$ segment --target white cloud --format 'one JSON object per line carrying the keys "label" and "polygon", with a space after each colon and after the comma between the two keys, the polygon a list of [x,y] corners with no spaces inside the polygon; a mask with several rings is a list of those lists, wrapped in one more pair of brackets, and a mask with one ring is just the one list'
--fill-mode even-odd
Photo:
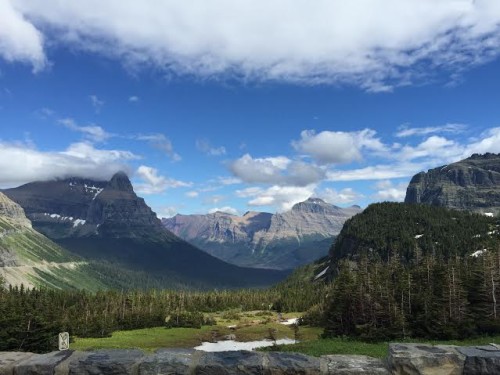
{"label": "white cloud", "polygon": [[78,125],[73,119],[69,118],[59,119],[58,122],[63,125],[69,129],[82,133],[90,140],[96,142],[101,142],[105,141],[114,135],[106,132],[101,126],[91,124],[93,125],[82,126]]}
{"label": "white cloud", "polygon": [[315,183],[310,185],[301,187],[293,186],[272,186],[266,189],[254,187],[236,191],[237,196],[245,198],[252,198],[247,204],[250,206],[270,206],[274,207],[279,211],[285,211],[291,209],[294,204],[304,201],[313,195],[316,187]]}
{"label": "white cloud", "polygon": [[219,203],[225,200],[226,198],[225,196],[221,195],[213,195],[209,197],[206,197],[204,200],[204,204],[214,205]]}
{"label": "white cloud", "polygon": [[196,142],[196,148],[207,155],[212,156],[219,156],[224,155],[226,154],[226,150],[224,146],[216,147],[212,146],[208,139],[197,139]]}
{"label": "white cloud", "polygon": [[233,215],[239,215],[239,211],[234,208],[229,206],[226,206],[218,208],[213,208],[208,211],[209,214],[212,214],[218,212],[222,212],[227,213]]}
{"label": "white cloud", "polygon": [[161,134],[152,134],[148,135],[139,135],[132,137],[135,139],[148,142],[155,148],[165,153],[172,161],[176,162],[182,159],[180,155],[174,151],[174,148],[171,141],[165,135]]}
{"label": "white cloud", "polygon": [[134,103],[138,102],[141,99],[137,96],[133,95],[134,96],[130,96],[128,99],[129,102]]}
{"label": "white cloud", "polygon": [[219,177],[218,176],[217,181],[223,185],[233,185],[240,184],[242,183],[241,179],[233,177]]}
{"label": "white cloud", "polygon": [[317,133],[313,130],[306,130],[301,132],[301,139],[297,141],[292,141],[292,146],[298,151],[311,156],[320,163],[325,164],[332,164],[347,163],[362,160],[362,149],[380,153],[387,151],[387,147],[377,138],[375,138],[376,132],[370,129],[353,132],[331,131],[324,131]]}
{"label": "white cloud", "polygon": [[2,0],[0,4],[0,57],[9,62],[19,62],[31,64],[35,72],[39,71],[46,67],[47,61],[44,51],[44,39],[42,34],[14,7],[12,2],[8,0]]}
{"label": "white cloud", "polygon": [[455,160],[463,153],[463,145],[440,136],[431,136],[416,146],[411,146],[407,145],[401,148],[401,150],[396,154],[396,158],[403,160],[412,160],[433,157],[438,158],[444,162]]}
{"label": "white cloud", "polygon": [[376,183],[375,187],[378,191],[371,197],[380,201],[397,201],[399,202],[404,201],[406,194],[406,189],[408,185],[407,183],[401,183],[394,185],[390,180],[386,180]]}
{"label": "white cloud", "polygon": [[154,208],[154,212],[156,213],[159,218],[169,218],[175,216],[179,211],[178,207],[172,206],[162,206],[158,208]]}
{"label": "white cloud", "polygon": [[317,194],[321,198],[327,202],[334,205],[343,204],[354,203],[365,197],[363,195],[355,191],[351,188],[345,188],[339,191],[331,188],[327,188]]}
{"label": "white cloud", "polygon": [[190,198],[195,198],[199,196],[199,192],[195,191],[188,191],[190,192],[186,192],[185,195]]}
{"label": "white cloud", "polygon": [[113,174],[120,170],[129,171],[126,161],[138,159],[138,156],[128,151],[97,149],[92,145],[84,142],[71,144],[66,150],[57,152],[48,152],[40,151],[26,144],[0,143],[0,183],[0,187],[11,187],[38,180],[50,180],[56,178],[63,178],[75,176],[105,180],[111,178]]}
{"label": "white cloud", "polygon": [[450,123],[440,126],[413,128],[404,125],[398,128],[398,132],[394,135],[401,138],[404,137],[415,136],[419,136],[426,135],[434,133],[459,133],[464,131],[467,126],[463,124]]}
{"label": "white cloud", "polygon": [[181,181],[165,177],[158,174],[158,170],[154,168],[142,165],[137,169],[136,174],[143,182],[136,185],[135,188],[138,193],[143,194],[157,194],[161,193],[170,188],[188,187],[192,186],[192,183],[186,182]]}
{"label": "white cloud", "polygon": [[96,113],[99,113],[105,103],[104,101],[99,99],[96,95],[90,95],[89,98],[94,109]]}
{"label": "white cloud", "polygon": [[217,77],[227,75],[246,80],[276,80],[312,84],[355,84],[372,91],[389,91],[394,86],[410,84],[414,80],[443,71],[456,75],[468,68],[487,61],[498,54],[500,43],[499,29],[500,7],[498,0],[385,0],[317,1],[297,0],[292,2],[285,0],[235,0],[152,1],[112,0],[60,1],[4,0],[1,14],[8,11],[3,18],[20,25],[21,33],[11,26],[6,33],[10,44],[2,48],[4,56],[43,65],[43,41],[35,28],[24,20],[23,16],[35,24],[51,42],[106,55],[136,66],[152,65],[176,74],[192,74],[203,77]]}
{"label": "white cloud", "polygon": [[467,157],[475,153],[488,153],[486,152],[495,153],[500,153],[500,127],[496,127],[487,130],[480,135],[479,139],[475,139],[467,146],[462,154],[462,157]]}
{"label": "white cloud", "polygon": [[325,175],[324,170],[314,165],[305,163],[300,161],[293,161],[283,156],[262,158],[252,158],[250,154],[246,154],[229,165],[230,171],[238,178],[247,183],[262,183],[282,185],[305,186],[319,181],[323,179]]}
{"label": "white cloud", "polygon": [[327,179],[330,181],[350,181],[371,180],[375,180],[395,178],[410,177],[424,169],[426,165],[421,163],[401,162],[402,163],[388,164],[382,164],[347,170],[334,170],[327,172]]}

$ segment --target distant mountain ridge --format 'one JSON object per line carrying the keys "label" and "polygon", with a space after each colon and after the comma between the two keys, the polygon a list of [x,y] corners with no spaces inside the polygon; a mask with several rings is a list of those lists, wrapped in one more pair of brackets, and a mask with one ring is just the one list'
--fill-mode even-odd
{"label": "distant mountain ridge", "polygon": [[345,220],[362,211],[359,206],[342,208],[329,204],[318,198],[310,198],[307,200],[296,204],[288,212],[273,214],[262,212],[247,212],[242,217],[221,212],[203,215],[177,215],[171,218],[162,220],[164,226],[175,234],[212,255],[224,260],[241,266],[260,267],[279,269],[294,268],[326,255],[335,235],[339,233]]}
{"label": "distant mountain ridge", "polygon": [[500,214],[500,154],[487,153],[483,155],[475,154],[464,160],[427,171],[419,173],[412,178],[406,192],[405,203],[420,203],[482,213]]}
{"label": "distant mountain ridge", "polygon": [[156,280],[163,279],[163,287],[195,286],[202,287],[238,287],[265,286],[280,280],[286,276],[285,272],[239,268],[211,256],[191,245],[164,228],[160,221],[144,200],[136,195],[126,174],[119,172],[112,177],[110,181],[96,181],[89,179],[74,178],[30,183],[16,188],[3,190],[6,195],[23,207],[34,228],[54,240],[63,247],[88,260],[111,262],[132,272],[143,272]]}

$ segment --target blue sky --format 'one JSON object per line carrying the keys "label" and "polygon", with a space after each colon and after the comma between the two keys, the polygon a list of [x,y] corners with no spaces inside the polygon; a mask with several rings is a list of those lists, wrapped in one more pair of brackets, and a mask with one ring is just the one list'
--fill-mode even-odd
{"label": "blue sky", "polygon": [[136,2],[91,0],[83,2],[7,0],[0,3],[0,109],[0,187],[11,187],[34,180],[65,177],[75,175],[105,179],[120,169],[128,172],[139,195],[143,196],[160,216],[223,211],[241,214],[249,210],[282,211],[313,195],[340,206],[403,199],[407,183],[415,173],[465,158],[475,152],[500,152],[500,59],[500,5],[496,0],[378,1],[373,0],[296,2],[254,0],[169,1]]}

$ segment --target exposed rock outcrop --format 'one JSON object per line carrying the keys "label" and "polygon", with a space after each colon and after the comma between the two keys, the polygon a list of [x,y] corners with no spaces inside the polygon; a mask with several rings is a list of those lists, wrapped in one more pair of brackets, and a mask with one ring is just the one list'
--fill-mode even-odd
{"label": "exposed rock outcrop", "polygon": [[8,219],[13,223],[15,223],[23,227],[31,228],[31,221],[27,218],[23,209],[20,205],[14,202],[2,193],[0,191],[0,215],[4,218]]}
{"label": "exposed rock outcrop", "polygon": [[500,213],[500,154],[487,153],[483,155],[475,154],[464,160],[417,174],[411,180],[407,190],[405,203],[420,203],[476,212],[496,214]]}
{"label": "exposed rock outcrop", "polygon": [[110,181],[97,181],[79,178],[70,178],[61,180],[34,182],[16,188],[4,190],[4,193],[23,207],[36,229],[52,238],[83,237],[91,236],[138,237],[145,235],[149,236],[153,230],[164,232],[160,221],[152,210],[146,204],[142,198],[137,197],[127,176],[122,172],[117,172]]}
{"label": "exposed rock outcrop", "polygon": [[292,268],[308,263],[326,255],[335,235],[337,235],[347,219],[362,211],[359,206],[344,208],[337,207],[317,198],[311,198],[295,205],[288,212],[272,214],[263,212],[247,212],[242,217],[220,212],[204,215],[177,215],[172,218],[162,220],[165,227],[180,237],[211,254],[228,262],[243,266],[262,267],[280,269]]}

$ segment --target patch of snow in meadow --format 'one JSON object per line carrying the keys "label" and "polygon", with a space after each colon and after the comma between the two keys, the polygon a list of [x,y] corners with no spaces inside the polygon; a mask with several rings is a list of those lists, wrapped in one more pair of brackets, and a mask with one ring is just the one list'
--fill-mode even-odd
{"label": "patch of snow in meadow", "polygon": [[476,258],[480,256],[486,252],[487,252],[487,249],[481,249],[483,250],[478,250],[474,252],[469,256],[473,257],[477,257]]}
{"label": "patch of snow in meadow", "polygon": [[[273,346],[274,342],[270,340],[265,340],[245,342],[240,342],[232,340],[226,340],[214,343],[208,342],[203,342],[200,346],[194,347],[194,349],[209,352],[233,351],[244,350],[253,350],[257,348],[262,347]],[[291,344],[295,343],[295,340],[286,338],[282,339],[276,340],[276,344],[280,345],[285,344]]]}

